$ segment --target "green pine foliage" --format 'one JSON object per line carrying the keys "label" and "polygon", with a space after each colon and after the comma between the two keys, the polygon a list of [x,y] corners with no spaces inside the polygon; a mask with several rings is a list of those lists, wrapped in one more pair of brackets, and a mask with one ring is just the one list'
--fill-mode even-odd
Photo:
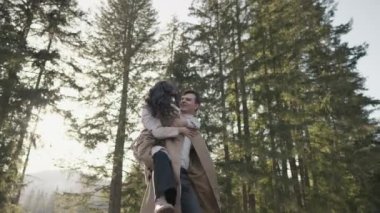
{"label": "green pine foliage", "polygon": [[[193,67],[206,83],[206,87],[197,86],[207,101],[203,106],[201,116],[205,124],[204,130],[216,156],[222,191],[222,196],[225,212],[300,212],[307,211],[364,212],[378,208],[376,195],[371,193],[364,182],[377,179],[377,166],[363,167],[363,157],[358,150],[375,153],[377,149],[376,140],[377,122],[369,118],[368,106],[376,106],[379,102],[363,95],[364,80],[356,70],[357,61],[366,54],[366,44],[352,47],[341,41],[340,37],[350,31],[350,23],[333,27],[334,5],[331,1],[224,1],[219,1],[198,1],[193,4],[192,15],[198,19],[196,23],[188,29],[193,35],[191,42],[193,59],[182,60],[182,67]],[[379,161],[374,155],[370,155],[374,162]],[[358,172],[357,167],[369,169]],[[358,158],[353,158],[355,152]]]}
{"label": "green pine foliage", "polygon": [[63,97],[59,87],[64,87],[80,89],[73,78],[77,71],[73,60],[67,59],[61,48],[76,46],[80,43],[79,34],[73,27],[78,21],[82,20],[84,13],[78,10],[76,1],[69,0],[61,1],[52,0],[48,1],[13,1],[5,0],[0,3],[1,46],[0,87],[1,94],[0,99],[0,147],[1,151],[0,178],[2,182],[0,188],[0,209],[9,202],[17,205],[22,184],[23,175],[21,168],[26,166],[21,160],[25,153],[26,139],[32,134],[28,128],[30,123],[36,120],[36,108],[43,109],[50,105],[54,110],[56,101]]}
{"label": "green pine foliage", "polygon": [[[146,185],[141,171],[126,154],[130,143],[139,129],[139,113],[145,91],[158,78],[167,78],[176,83],[181,90],[194,89],[202,94],[202,106],[198,114],[202,124],[202,133],[215,161],[220,185],[223,212],[377,212],[380,208],[380,145],[378,121],[370,117],[372,111],[380,102],[364,95],[364,79],[357,70],[357,62],[366,55],[367,44],[352,46],[340,39],[351,30],[351,22],[337,26],[333,25],[335,2],[330,0],[206,0],[195,0],[190,9],[191,23],[182,23],[174,18],[164,33],[156,37],[156,14],[149,0],[109,0],[102,8],[90,30],[87,44],[82,43],[74,27],[84,14],[76,9],[76,2],[71,0],[25,1],[3,0],[0,7],[0,210],[12,211],[18,207],[14,205],[20,186],[20,157],[24,156],[25,141],[33,134],[28,126],[36,120],[37,109],[44,109],[48,106],[58,111],[58,100],[67,100],[60,91],[60,87],[79,90],[79,103],[89,108],[85,115],[65,114],[72,122],[72,130],[77,140],[90,150],[102,143],[115,144],[104,165],[89,165],[93,174],[82,176],[87,181],[111,179],[111,187],[102,188],[102,194],[109,196],[109,212],[138,212]],[[78,49],[77,55],[66,57],[64,49]],[[85,65],[78,66],[77,60],[86,61]],[[124,165],[125,161],[134,165]]]}

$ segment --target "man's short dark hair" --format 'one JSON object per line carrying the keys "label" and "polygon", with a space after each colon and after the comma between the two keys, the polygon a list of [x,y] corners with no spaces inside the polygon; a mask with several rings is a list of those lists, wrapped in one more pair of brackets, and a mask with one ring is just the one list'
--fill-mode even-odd
{"label": "man's short dark hair", "polygon": [[184,95],[189,94],[193,94],[195,97],[195,103],[199,104],[200,106],[201,102],[201,98],[199,93],[193,90],[189,89],[187,90],[186,90],[181,94]]}

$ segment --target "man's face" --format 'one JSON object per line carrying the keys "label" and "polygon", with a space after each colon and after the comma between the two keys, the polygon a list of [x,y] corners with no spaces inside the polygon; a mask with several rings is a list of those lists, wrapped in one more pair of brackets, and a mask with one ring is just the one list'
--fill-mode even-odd
{"label": "man's face", "polygon": [[196,103],[195,99],[196,99],[195,95],[191,93],[187,93],[181,97],[180,106],[181,112],[185,114],[195,114],[199,106],[200,105]]}

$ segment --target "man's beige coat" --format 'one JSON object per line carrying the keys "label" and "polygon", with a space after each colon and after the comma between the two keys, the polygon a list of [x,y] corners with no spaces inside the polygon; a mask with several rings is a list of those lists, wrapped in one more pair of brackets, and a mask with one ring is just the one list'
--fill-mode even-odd
{"label": "man's beige coat", "polygon": [[[220,203],[219,192],[215,169],[207,147],[205,142],[199,133],[190,139],[194,148],[190,151],[190,165],[188,170],[188,174],[191,181],[198,196],[203,213],[220,213]],[[183,137],[178,136],[170,139],[165,139],[165,145],[171,159],[174,172],[177,183],[180,181],[181,153]],[[140,213],[154,213],[154,195],[153,182],[148,170],[147,180],[148,182],[147,187],[141,207]],[[162,127],[156,135],[160,135],[164,136],[171,135],[178,135],[178,129],[174,127]],[[180,200],[180,184],[177,184],[177,198],[175,207],[176,213],[181,213]],[[143,131],[142,134],[147,134],[148,139],[152,137],[149,131]],[[146,162],[152,162],[152,159],[146,159]],[[144,136],[139,138],[144,139]]]}

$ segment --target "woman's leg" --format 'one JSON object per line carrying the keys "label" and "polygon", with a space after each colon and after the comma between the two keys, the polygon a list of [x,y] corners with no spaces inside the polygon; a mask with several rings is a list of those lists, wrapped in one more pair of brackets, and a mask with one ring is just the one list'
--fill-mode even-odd
{"label": "woman's leg", "polygon": [[176,184],[174,176],[174,174],[171,162],[167,154],[167,153],[162,150],[160,150],[153,154],[154,172],[153,170],[154,187],[155,191],[156,199],[161,197],[164,196],[167,202],[173,205],[174,206],[175,204],[177,191],[176,193]]}

